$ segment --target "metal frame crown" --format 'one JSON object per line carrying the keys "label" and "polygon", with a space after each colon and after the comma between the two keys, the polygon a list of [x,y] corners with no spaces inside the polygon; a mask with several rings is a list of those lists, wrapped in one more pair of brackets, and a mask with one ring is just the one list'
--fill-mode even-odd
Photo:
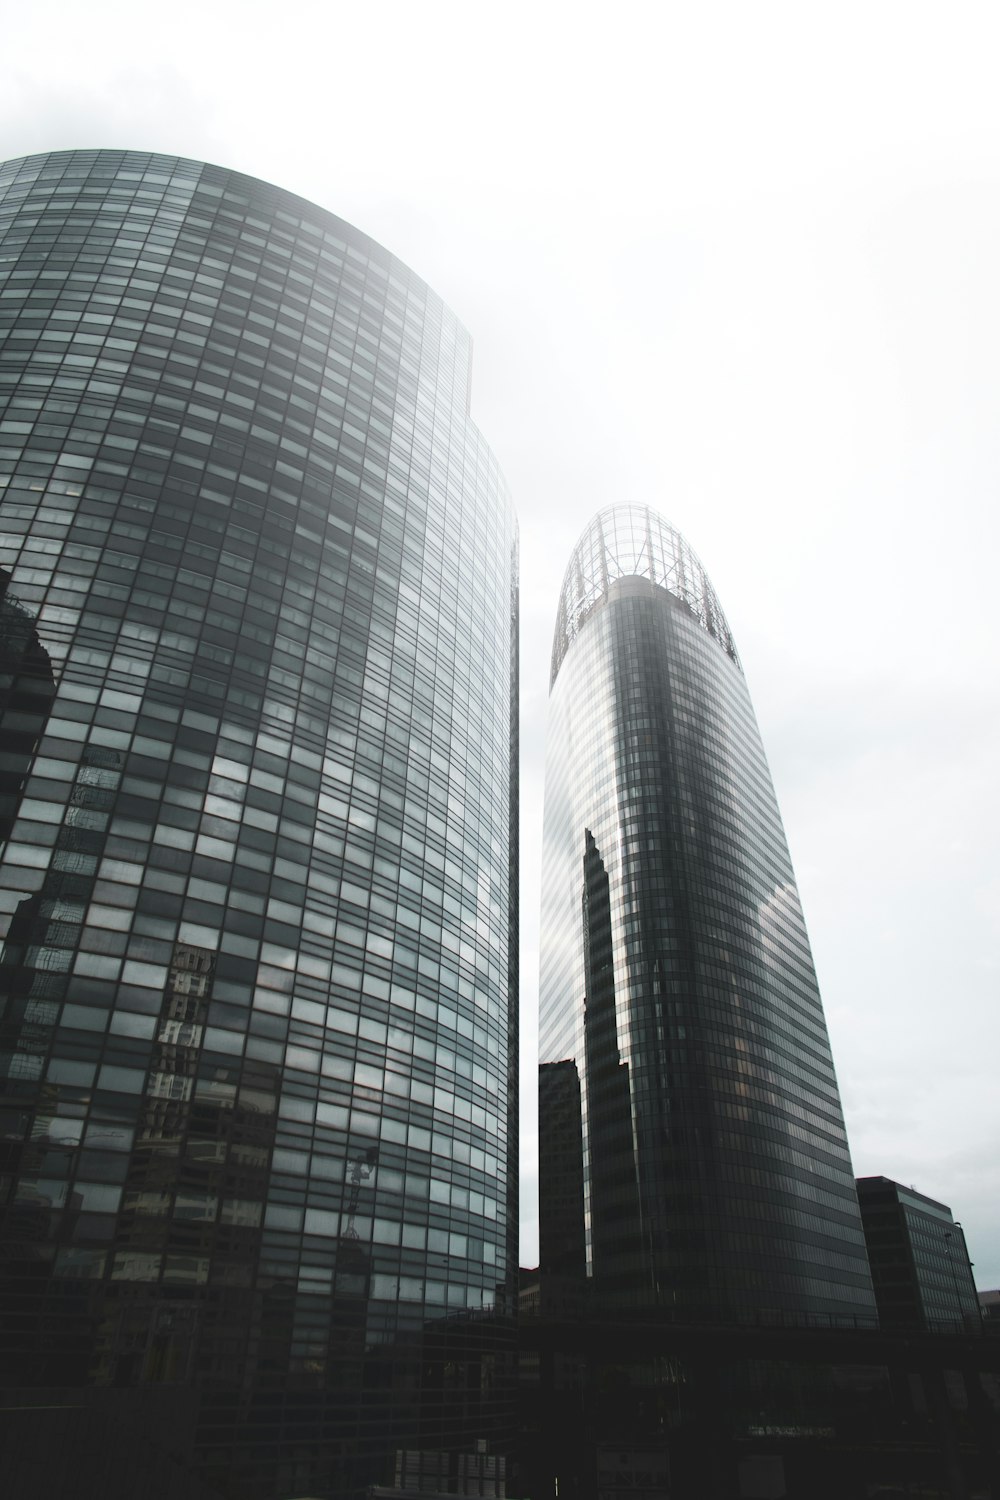
{"label": "metal frame crown", "polygon": [[648,507],[623,505],[605,508],[592,519],[572,553],[562,584],[553,643],[550,676],[550,691],[567,652],[590,615],[603,604],[616,580],[631,577],[645,578],[683,603],[708,633],[714,637],[741,671],[733,637],[714,589],[700,560],[681,534]]}

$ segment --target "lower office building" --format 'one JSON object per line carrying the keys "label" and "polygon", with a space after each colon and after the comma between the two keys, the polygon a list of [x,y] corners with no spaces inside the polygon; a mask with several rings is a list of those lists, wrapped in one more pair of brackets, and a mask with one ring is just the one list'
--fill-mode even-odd
{"label": "lower office building", "polygon": [[1000,1333],[1000,1289],[979,1290],[978,1297],[983,1325],[983,1332],[993,1335]]}
{"label": "lower office building", "polygon": [[7,1494],[68,1493],[52,1465],[70,1466],[78,1495],[348,1496],[426,1469],[449,1479],[502,1470],[511,1421],[511,1308],[516,1285],[516,523],[501,473],[469,415],[470,339],[430,288],[366,235],[298,197],[236,173],[174,157],[90,150],[27,158],[0,166],[0,1102],[0,1377]]}
{"label": "lower office building", "polygon": [[981,1310],[962,1226],[954,1219],[950,1208],[902,1184],[877,1176],[856,1180],[880,1323],[887,1332],[907,1328],[932,1332],[981,1332]]}

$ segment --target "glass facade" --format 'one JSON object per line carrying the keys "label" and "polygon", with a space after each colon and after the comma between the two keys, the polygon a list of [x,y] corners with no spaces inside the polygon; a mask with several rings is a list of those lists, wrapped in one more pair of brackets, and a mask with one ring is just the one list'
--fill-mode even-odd
{"label": "glass facade", "polygon": [[[710,582],[685,540],[648,509],[620,507],[596,516],[571,557],[559,606],[553,654],[546,760],[539,1056],[543,1065],[573,1061],[579,1073],[587,1275],[606,1306],[657,1306],[693,1317],[874,1319],[874,1302],[836,1079],[806,931],[770,775],[731,633]],[[552,1263],[543,1241],[540,1263]]]}
{"label": "glass facade", "polygon": [[423,1465],[447,1488],[472,1467],[498,1463],[509,1418],[510,1298],[516,1279],[516,524],[500,469],[469,417],[470,339],[439,299],[392,255],[335,216],[266,184],[194,161],[122,152],[69,152],[0,166],[0,874],[0,1361],[0,1384],[30,1387],[184,1385],[198,1393],[193,1449],[199,1474],[228,1496],[348,1495]]}

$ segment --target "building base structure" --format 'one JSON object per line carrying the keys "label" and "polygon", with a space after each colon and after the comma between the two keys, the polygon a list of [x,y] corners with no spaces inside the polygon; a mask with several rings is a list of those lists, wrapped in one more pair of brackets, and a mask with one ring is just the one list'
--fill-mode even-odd
{"label": "building base structure", "polygon": [[546,1313],[544,1280],[533,1310],[520,1321],[522,1442],[518,1480],[521,1494],[573,1500],[837,1500],[971,1500],[1000,1494],[1000,1354],[983,1349],[992,1341],[965,1335],[890,1336],[868,1329],[731,1325],[604,1317],[595,1306],[583,1317]]}

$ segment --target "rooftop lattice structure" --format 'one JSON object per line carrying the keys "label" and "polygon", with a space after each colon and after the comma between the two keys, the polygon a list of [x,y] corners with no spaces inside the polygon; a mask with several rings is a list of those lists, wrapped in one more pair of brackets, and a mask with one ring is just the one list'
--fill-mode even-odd
{"label": "rooftop lattice structure", "polygon": [[684,603],[701,625],[716,639],[736,665],[740,665],[733,638],[717,596],[701,562],[681,534],[648,507],[623,505],[604,508],[589,524],[571,555],[560,594],[551,660],[550,687],[554,684],[562,662],[586,620],[606,599],[613,584],[620,579],[632,577],[645,578]]}

